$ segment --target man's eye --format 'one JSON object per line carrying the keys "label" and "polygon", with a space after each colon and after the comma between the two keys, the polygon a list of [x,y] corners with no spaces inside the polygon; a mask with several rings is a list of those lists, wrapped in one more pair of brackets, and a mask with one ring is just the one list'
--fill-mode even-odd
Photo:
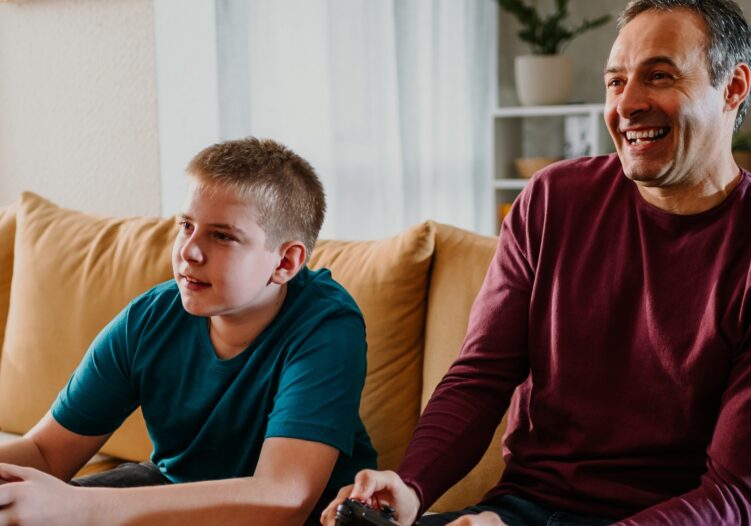
{"label": "man's eye", "polygon": [[650,79],[653,81],[658,81],[669,80],[670,76],[666,73],[665,72],[657,71],[658,72],[654,72],[650,75]]}
{"label": "man's eye", "polygon": [[192,225],[187,221],[183,220],[181,220],[177,222],[181,231],[189,231],[192,229]]}
{"label": "man's eye", "polygon": [[612,78],[606,81],[606,85],[608,88],[617,87],[622,85],[622,83],[621,79],[616,78]]}

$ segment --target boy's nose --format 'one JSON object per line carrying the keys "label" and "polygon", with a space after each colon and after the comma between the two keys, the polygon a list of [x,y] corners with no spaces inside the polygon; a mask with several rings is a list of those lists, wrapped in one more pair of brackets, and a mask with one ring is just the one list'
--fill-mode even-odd
{"label": "boy's nose", "polygon": [[199,245],[192,239],[188,239],[183,246],[181,250],[181,257],[186,261],[196,264],[200,264],[204,262],[205,257]]}

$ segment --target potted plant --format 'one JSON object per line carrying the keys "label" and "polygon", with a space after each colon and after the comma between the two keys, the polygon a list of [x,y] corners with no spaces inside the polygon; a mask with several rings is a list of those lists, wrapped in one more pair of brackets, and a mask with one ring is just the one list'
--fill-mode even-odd
{"label": "potted plant", "polygon": [[751,171],[751,133],[747,131],[739,131],[733,136],[732,143],[732,148],[734,160],[740,167]]}
{"label": "potted plant", "polygon": [[564,20],[569,16],[568,0],[555,0],[555,12],[547,16],[540,15],[536,7],[528,5],[525,0],[498,0],[500,7],[511,14],[518,20],[522,27],[518,34],[519,38],[530,45],[532,54],[515,57],[515,66],[517,94],[522,105],[536,105],[565,103],[569,100],[572,78],[572,64],[569,58],[559,53],[567,43],[580,34],[603,25],[611,19],[611,15],[604,15],[594,19],[585,19],[577,26],[568,26]]}

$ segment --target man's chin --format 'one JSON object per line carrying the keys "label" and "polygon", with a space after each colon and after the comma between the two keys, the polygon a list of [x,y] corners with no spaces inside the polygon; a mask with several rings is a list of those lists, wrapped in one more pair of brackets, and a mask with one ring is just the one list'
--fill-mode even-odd
{"label": "man's chin", "polygon": [[628,165],[624,165],[623,170],[626,177],[630,180],[642,186],[651,187],[664,185],[666,180],[669,169],[663,166],[659,167],[652,167]]}
{"label": "man's chin", "polygon": [[636,183],[641,186],[648,187],[660,186],[660,180],[657,176],[647,175],[640,173],[626,173],[626,177],[630,180]]}

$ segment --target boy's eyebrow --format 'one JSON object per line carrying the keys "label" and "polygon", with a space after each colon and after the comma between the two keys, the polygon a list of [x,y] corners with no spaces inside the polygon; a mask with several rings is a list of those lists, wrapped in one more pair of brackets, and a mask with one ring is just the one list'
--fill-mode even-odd
{"label": "boy's eyebrow", "polygon": [[[651,57],[645,60],[638,65],[641,67],[647,67],[656,65],[661,64],[665,64],[672,67],[676,68],[678,67],[675,61],[671,57],[664,55],[659,55],[657,56]],[[603,72],[604,75],[621,72],[626,68],[619,66],[607,66],[607,64]]]}
{"label": "boy's eyebrow", "polygon": [[[215,228],[221,228],[219,229],[229,230],[237,232],[241,234],[245,234],[244,230],[238,227],[231,224],[223,223],[209,223],[208,226]],[[193,218],[186,214],[178,214],[178,218],[193,222],[194,222]]]}

